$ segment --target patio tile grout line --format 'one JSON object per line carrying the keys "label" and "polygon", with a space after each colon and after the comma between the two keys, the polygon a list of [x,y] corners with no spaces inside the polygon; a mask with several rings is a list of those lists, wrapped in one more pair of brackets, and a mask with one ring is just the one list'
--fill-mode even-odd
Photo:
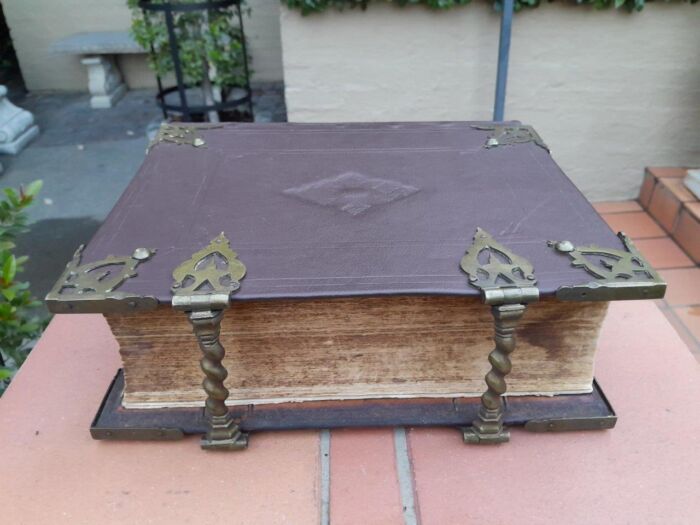
{"label": "patio tile grout line", "polygon": [[693,307],[699,307],[700,303],[690,303],[674,304],[666,303],[667,305],[667,309],[690,308]]}
{"label": "patio tile grout line", "polygon": [[[634,213],[645,212],[645,208],[642,208],[638,210],[611,211],[598,211],[596,208],[596,211],[599,215],[603,216],[604,215],[618,215],[630,213]],[[594,208],[595,210],[595,205]]]}
{"label": "patio tile grout line", "polygon": [[661,236],[644,237],[630,236],[632,235],[628,236],[635,242],[640,241],[646,241],[657,240],[668,239],[674,242],[675,243],[671,237],[667,235]]}
{"label": "patio tile grout line", "polygon": [[330,430],[324,429],[320,431],[319,447],[320,463],[320,494],[320,525],[330,525],[330,438],[331,440]]}
{"label": "patio tile grout line", "polygon": [[[693,262],[693,259],[690,255],[673,237],[671,233],[667,232],[665,228],[661,224],[648,210],[648,209],[642,206],[642,210],[632,211],[608,212],[597,212],[604,220],[606,215],[618,215],[634,213],[643,213],[647,216],[664,232],[664,236],[640,237],[631,237],[632,241],[648,240],[668,239],[685,255]],[[697,263],[690,266],[666,268],[662,269],[676,269],[698,267]]]}
{"label": "patio tile grout line", "polygon": [[666,231],[660,223],[649,213],[645,209],[645,213],[655,221],[664,232],[665,234],[663,238],[667,238],[690,260],[693,265],[692,267],[697,267],[698,265],[694,263],[694,259],[686,249],[677,242],[672,233]]}
{"label": "patio tile grout line", "polygon": [[397,476],[400,490],[403,517],[405,525],[419,525],[413,477],[413,470],[411,461],[409,455],[406,428],[397,426],[394,430],[394,447],[395,451]]}
{"label": "patio tile grout line", "polygon": [[[691,353],[700,361],[700,342],[690,330],[686,324],[677,314],[672,306],[671,306],[664,300],[667,306],[667,309],[660,309],[663,314],[667,317],[672,317],[676,322],[676,324],[671,323],[675,331],[680,332],[678,326],[683,330],[684,334],[690,341],[694,343],[695,348],[688,348]],[[685,339],[686,346],[689,346]],[[678,337],[682,336],[679,332]]]}
{"label": "patio tile grout line", "polygon": [[674,245],[680,249],[683,254],[685,254],[693,263],[693,259],[687,251],[673,238],[672,233],[668,232],[663,226],[648,210],[648,209],[643,207],[643,212],[654,221],[657,225],[664,233],[664,238],[668,238]]}

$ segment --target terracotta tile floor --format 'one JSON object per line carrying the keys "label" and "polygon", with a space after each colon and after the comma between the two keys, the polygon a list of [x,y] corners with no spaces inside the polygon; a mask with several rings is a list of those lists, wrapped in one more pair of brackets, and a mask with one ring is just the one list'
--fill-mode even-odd
{"label": "terracotta tile floor", "polygon": [[[3,523],[26,525],[89,525],[225,523],[229,525],[444,525],[519,524],[555,525],[692,524],[700,513],[700,418],[693,417],[700,394],[700,366],[652,301],[621,301],[612,305],[601,331],[595,374],[620,417],[614,431],[532,433],[513,427],[511,443],[497,446],[466,446],[455,429],[432,427],[255,432],[245,452],[221,453],[201,451],[196,435],[180,441],[94,441],[87,430],[107,386],[120,364],[117,345],[102,315],[57,315],[0,402],[0,493],[3,497]],[[681,308],[677,320],[685,319],[687,308]]]}
{"label": "terracotta tile floor", "polygon": [[665,299],[657,301],[657,304],[696,357],[700,362],[700,267],[696,266],[680,246],[662,230],[653,218],[648,214],[634,201],[597,203],[593,205],[614,231],[625,231],[634,240],[636,245],[667,282],[668,287]]}

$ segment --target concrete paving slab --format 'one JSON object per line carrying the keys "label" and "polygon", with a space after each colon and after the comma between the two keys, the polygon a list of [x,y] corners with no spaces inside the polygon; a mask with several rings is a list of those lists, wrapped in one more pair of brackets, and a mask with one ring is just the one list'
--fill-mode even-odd
{"label": "concrete paving slab", "polygon": [[91,217],[102,221],[133,177],[144,158],[146,143],[145,136],[128,140],[95,142],[91,143],[31,148],[15,159],[0,180],[1,185],[16,187],[41,178],[44,182],[44,186],[35,205],[30,208],[29,215],[32,221],[60,218]]}
{"label": "concrete paving slab", "polygon": [[97,110],[90,108],[90,95],[85,93],[39,94],[29,94],[21,100],[22,107],[34,113],[36,120],[42,131],[32,146],[37,147],[88,144],[96,142],[115,141],[145,136],[145,128],[150,121],[163,117],[155,102],[155,92],[151,90],[131,90],[112,108]]}

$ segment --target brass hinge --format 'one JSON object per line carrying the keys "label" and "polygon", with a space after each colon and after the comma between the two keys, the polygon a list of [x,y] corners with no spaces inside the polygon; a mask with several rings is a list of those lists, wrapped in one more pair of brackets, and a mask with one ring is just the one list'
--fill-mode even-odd
{"label": "brass hinge", "polygon": [[136,268],[152,258],[157,253],[155,249],[138,248],[129,256],[112,256],[90,263],[82,263],[82,255],[85,245],[81,245],[45,299],[47,307],[52,313],[101,313],[149,310],[157,307],[158,303],[157,298],[115,291],[127,280],[137,276]]}
{"label": "brass hinge", "polygon": [[484,444],[502,443],[509,440],[509,433],[503,424],[504,403],[502,397],[508,389],[504,378],[511,370],[510,354],[515,350],[515,331],[529,303],[539,301],[539,290],[535,287],[536,281],[532,264],[522,257],[517,255],[499,243],[481,228],[478,227],[472,244],[461,260],[460,267],[468,276],[469,283],[480,290],[483,302],[490,305],[495,324],[495,348],[488,357],[491,367],[485,378],[487,389],[481,398],[481,404],[478,416],[472,423],[472,427],[462,429],[465,443]]}
{"label": "brass hinge", "polygon": [[230,295],[240,289],[240,281],[245,276],[246,268],[231,248],[229,241],[223,232],[206,247],[196,252],[173,271],[172,307],[187,314],[202,353],[201,367],[205,375],[203,387],[207,396],[205,403],[205,415],[209,424],[208,432],[201,443],[203,449],[234,450],[246,448],[248,441],[248,435],[242,432],[231,416],[225,402],[229,394],[224,382],[228,373],[222,362],[225,356],[225,350],[220,341],[220,325],[225,311],[230,305]]}
{"label": "brass hinge", "polygon": [[583,269],[597,280],[583,284],[563,286],[556,291],[556,298],[565,301],[600,301],[654,299],[662,298],[665,294],[666,284],[629,238],[621,231],[618,235],[624,246],[624,250],[600,247],[593,245],[576,247],[569,241],[548,241],[548,245],[559,253],[567,255],[571,258],[573,266]]}

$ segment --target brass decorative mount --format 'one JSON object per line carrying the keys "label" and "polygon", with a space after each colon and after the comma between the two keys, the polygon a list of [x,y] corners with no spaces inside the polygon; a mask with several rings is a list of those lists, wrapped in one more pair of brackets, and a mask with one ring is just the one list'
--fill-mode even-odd
{"label": "brass decorative mount", "polygon": [[494,444],[507,442],[510,436],[503,424],[504,403],[502,398],[507,389],[505,378],[512,368],[510,354],[516,349],[515,330],[529,303],[539,300],[539,290],[535,287],[536,281],[532,264],[499,243],[490,235],[478,227],[472,244],[461,260],[460,267],[468,275],[469,283],[481,291],[483,303],[490,304],[495,326],[495,348],[488,357],[491,367],[485,378],[487,389],[481,397],[481,405],[477,419],[472,422],[472,427],[462,428],[464,443],[475,444]]}
{"label": "brass decorative mount", "polygon": [[460,267],[468,276],[469,284],[481,291],[483,303],[493,305],[502,304],[525,303],[538,300],[539,292],[535,286],[537,282],[532,264],[524,258],[516,254],[496,241],[493,237],[481,228],[477,228],[472,244],[460,261]]}
{"label": "brass decorative mount", "polygon": [[54,313],[98,313],[146,310],[155,308],[158,303],[155,298],[114,291],[127,280],[137,276],[136,267],[151,259],[156,253],[155,249],[138,248],[129,256],[109,256],[104,259],[89,263],[81,263],[84,245],[80,245],[73,257],[45,299],[48,309]]}
{"label": "brass decorative mount", "polygon": [[209,429],[201,444],[202,448],[212,450],[239,450],[247,447],[249,437],[242,432],[231,416],[225,402],[230,394],[224,383],[229,373],[223,364],[225,350],[220,341],[220,327],[224,312],[230,305],[230,295],[240,289],[240,280],[245,276],[246,268],[231,248],[229,241],[223,232],[206,247],[196,252],[173,271],[172,300],[173,309],[186,312],[202,352],[201,367],[205,375],[203,387],[207,397],[205,403],[205,415],[209,423]]}

